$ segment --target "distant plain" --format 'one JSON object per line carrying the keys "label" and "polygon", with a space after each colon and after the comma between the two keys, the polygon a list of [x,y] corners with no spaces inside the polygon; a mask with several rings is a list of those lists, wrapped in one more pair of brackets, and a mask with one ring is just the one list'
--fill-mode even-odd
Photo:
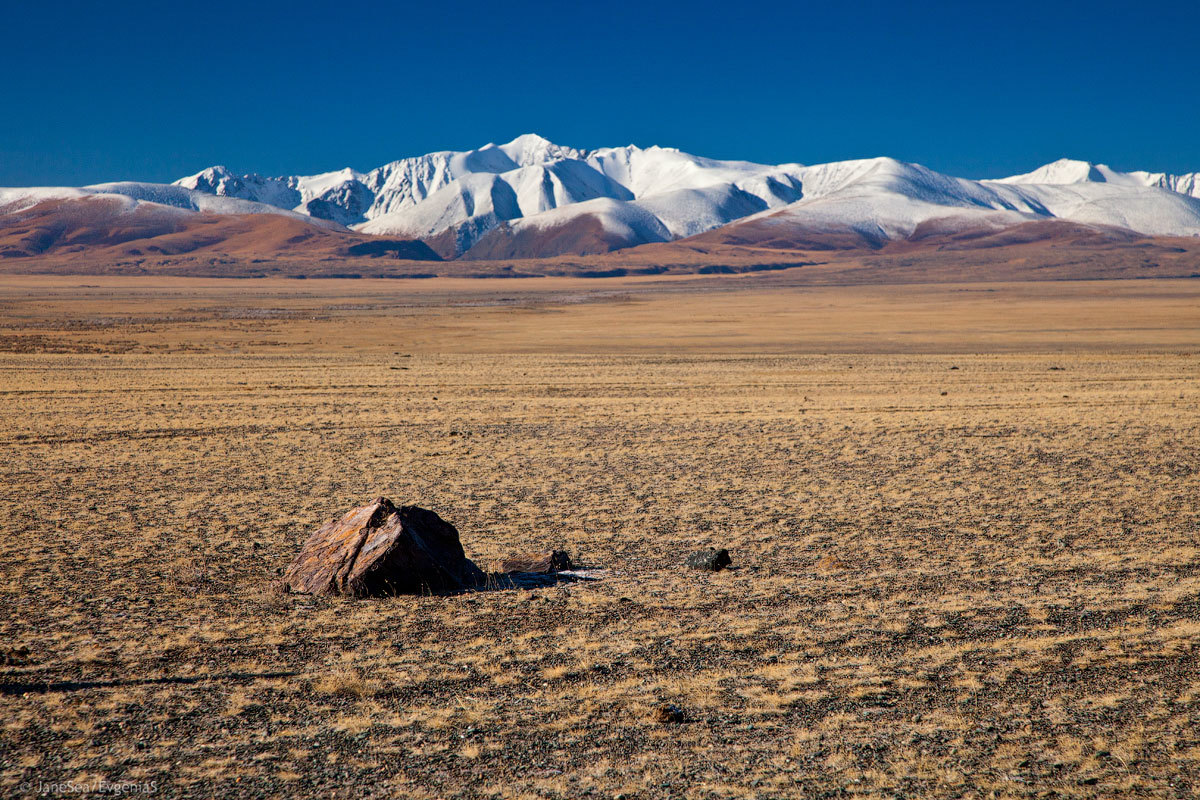
{"label": "distant plain", "polygon": [[[31,794],[39,781],[155,781],[161,796],[765,797],[772,796],[1193,797],[1200,783],[1200,279],[815,285],[805,268],[743,275],[574,279],[312,280],[10,275],[0,279],[0,514],[0,795]],[[279,594],[271,586],[312,528],[375,495],[432,508],[459,527],[468,556],[480,562],[531,547],[560,547],[604,577],[547,589],[346,602]],[[680,569],[684,554],[701,546],[728,546],[738,569],[710,575]],[[680,706],[687,721],[663,726],[652,713],[663,702]]]}

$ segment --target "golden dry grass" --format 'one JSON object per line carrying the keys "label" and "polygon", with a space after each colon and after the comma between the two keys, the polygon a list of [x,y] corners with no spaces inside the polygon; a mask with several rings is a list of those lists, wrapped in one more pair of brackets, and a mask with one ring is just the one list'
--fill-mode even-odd
{"label": "golden dry grass", "polygon": [[[0,300],[9,352],[1,354],[0,641],[13,662],[0,667],[0,794],[65,780],[153,781],[166,796],[658,797],[881,796],[1194,796],[1200,775],[1200,510],[1200,309],[1190,282],[991,287],[985,302],[972,287],[798,290],[744,283],[551,285],[545,288],[371,285],[126,284],[92,280],[5,284]],[[602,580],[547,589],[355,602],[280,595],[270,585],[313,526],[376,494],[433,508],[458,525],[468,554],[480,562],[532,547],[564,547],[578,561],[609,570]],[[678,569],[683,554],[703,545],[728,546],[739,569],[710,576]],[[685,724],[660,725],[653,711],[665,702],[686,710]]]}

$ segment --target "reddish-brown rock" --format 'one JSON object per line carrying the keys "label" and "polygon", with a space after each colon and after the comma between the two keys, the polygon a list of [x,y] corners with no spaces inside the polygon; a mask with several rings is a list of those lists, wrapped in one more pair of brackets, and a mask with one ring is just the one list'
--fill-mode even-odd
{"label": "reddish-brown rock", "polygon": [[457,591],[477,586],[485,576],[465,555],[456,529],[433,512],[414,506],[395,506],[386,498],[378,498],[373,503],[353,509],[340,518],[329,522],[311,535],[284,574],[283,583],[286,590],[301,593],[362,597],[369,596]]}

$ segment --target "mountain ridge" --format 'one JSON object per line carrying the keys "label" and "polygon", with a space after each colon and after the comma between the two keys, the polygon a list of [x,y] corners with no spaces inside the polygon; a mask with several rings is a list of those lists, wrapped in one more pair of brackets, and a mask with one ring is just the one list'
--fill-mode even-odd
{"label": "mountain ridge", "polygon": [[[274,214],[336,234],[346,242],[373,237],[421,241],[442,259],[515,259],[594,254],[712,234],[726,240],[800,242],[811,248],[878,248],[914,237],[927,241],[930,230],[951,237],[1051,220],[1068,222],[1103,238],[1111,228],[1143,236],[1200,237],[1200,173],[1119,172],[1103,164],[1061,158],[1027,173],[990,180],[960,178],[886,156],[810,165],[795,163],[775,165],[704,158],[674,148],[626,146],[585,150],[559,145],[533,133],[510,141],[465,151],[442,151],[396,160],[364,172],[348,168],[319,174],[269,177],[212,166],[169,184],[122,182],[80,187],[0,189],[0,220],[19,232],[34,205],[40,229],[19,242],[82,242],[94,234],[108,241],[120,231],[113,214],[139,214],[130,236],[158,228],[180,227],[179,214],[238,216]],[[105,232],[88,234],[87,214],[98,214]],[[18,244],[5,251],[14,258],[38,248]],[[94,197],[113,198],[106,206],[83,202]],[[79,235],[67,233],[64,224],[81,226]],[[238,231],[264,225],[239,222]],[[205,248],[220,247],[205,234]]]}
{"label": "mountain ridge", "polygon": [[[627,146],[582,150],[556,145],[535,134],[526,134],[504,145],[489,144],[475,151],[443,152],[394,162],[367,173],[343,172],[283,179],[307,188],[304,196],[326,201],[342,211],[330,215],[362,232],[435,240],[442,257],[490,258],[499,240],[541,242],[546,251],[520,249],[519,256],[559,255],[560,247],[549,242],[575,241],[577,252],[603,251],[698,235],[763,214],[785,211],[790,224],[816,230],[852,230],[867,247],[911,235],[920,225],[938,219],[957,219],[967,228],[979,224],[981,215],[1001,227],[1050,217],[1090,225],[1123,227],[1144,235],[1200,235],[1200,178],[1198,174],[1122,173],[1101,164],[1061,159],[1024,174],[989,180],[957,178],[917,165],[885,157],[809,165],[769,165],[702,158],[672,148]],[[568,231],[554,237],[544,234],[549,224],[611,233],[589,245]],[[372,201],[353,204],[339,199],[354,194],[349,183],[333,185],[332,175],[344,176]],[[648,214],[658,221],[630,227],[629,220]],[[618,211],[612,204],[593,202],[605,198],[631,206]],[[488,242],[472,255],[471,250],[487,237]],[[252,186],[257,175],[242,178]]]}

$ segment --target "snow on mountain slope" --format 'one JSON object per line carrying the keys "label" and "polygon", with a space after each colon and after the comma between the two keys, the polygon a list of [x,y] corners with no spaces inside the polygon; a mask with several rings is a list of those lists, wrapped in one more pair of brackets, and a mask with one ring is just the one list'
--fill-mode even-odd
{"label": "snow on mountain slope", "polygon": [[1195,174],[1178,176],[1142,172],[1122,173],[1102,164],[1063,159],[1044,166],[1029,174],[980,183],[1006,196],[1015,197],[1036,207],[1041,214],[1082,223],[1122,227],[1147,235],[1188,236],[1200,234],[1200,194],[1197,190]]}
{"label": "snow on mountain slope", "polygon": [[533,216],[564,206],[574,205],[598,198],[633,200],[627,189],[577,160],[561,160],[545,165],[521,166],[503,173],[468,173],[430,194],[422,201],[379,216],[358,227],[360,232],[409,236],[424,238],[445,234],[455,247],[446,249],[446,255],[457,255],[469,249],[486,233],[504,221]]}
{"label": "snow on mountain slope", "polygon": [[670,241],[671,233],[654,214],[632,202],[623,202],[609,198],[598,198],[551,210],[530,217],[515,219],[494,228],[481,237],[463,256],[468,259],[484,260],[491,259],[524,258],[535,252],[545,257],[568,254],[590,255],[647,243]]}
{"label": "snow on mountain slope", "polygon": [[1162,188],[1180,194],[1192,197],[1200,198],[1200,173],[1190,173],[1179,175],[1160,173],[1138,172],[1128,173],[1137,176],[1149,186]]}
{"label": "snow on mountain slope", "polygon": [[[126,197],[137,202],[150,203],[191,211],[228,215],[265,213],[300,217],[304,215],[288,211],[269,204],[236,198],[217,196],[175,185],[134,182],[118,182],[83,187],[83,191],[96,195],[116,195]],[[321,220],[307,219],[321,225]]]}
{"label": "snow on mountain slope", "polygon": [[344,225],[365,234],[420,238],[444,257],[532,257],[569,252],[591,252],[700,235],[715,229],[730,228],[730,237],[835,247],[878,247],[894,240],[962,230],[988,230],[1048,220],[1070,221],[1085,226],[1126,229],[1143,235],[1200,236],[1200,174],[1123,173],[1102,164],[1062,159],[1025,174],[996,180],[967,180],[886,157],[810,165],[770,165],[700,158],[671,148],[627,146],[586,151],[558,145],[530,133],[506,143],[465,151],[443,151],[395,161],[367,172],[345,169],[313,175],[270,178],[212,167],[169,185],[127,182],[72,189],[0,190],[0,215],[45,201],[97,196],[112,198],[104,213],[125,213],[147,203],[166,208],[219,215],[280,214],[338,230]]}
{"label": "snow on mountain slope", "polygon": [[27,210],[43,202],[75,199],[87,196],[89,193],[81,189],[66,187],[19,187],[17,188],[0,188],[0,214],[12,214]]}
{"label": "snow on mountain slope", "polygon": [[782,185],[780,199],[787,201],[799,197],[787,197],[788,191],[798,189],[794,176],[800,165],[791,164],[775,167],[739,161],[721,161],[693,156],[672,148],[627,146],[619,148],[604,148],[588,153],[587,162],[599,171],[627,187],[638,199],[684,189],[699,189],[726,184],[739,186],[743,183],[768,188],[764,182],[769,177],[774,177]]}
{"label": "snow on mountain slope", "polygon": [[1162,188],[1084,182],[1076,184],[1013,186],[1013,192],[1024,200],[1041,207],[1047,216],[1090,224],[1120,227],[1153,236],[1190,236],[1200,234],[1200,199],[1186,196]]}
{"label": "snow on mountain slope", "polygon": [[1026,221],[1034,217],[1018,211],[970,204],[950,204],[931,202],[897,193],[865,192],[851,186],[845,190],[800,201],[787,207],[758,214],[719,229],[736,235],[742,226],[755,225],[759,229],[758,238],[765,234],[799,248],[881,247],[889,241],[911,237],[921,226],[934,222],[948,230],[987,227],[998,228]]}
{"label": "snow on mountain slope", "polygon": [[[464,152],[439,152],[389,163],[366,174],[364,184],[373,194],[374,200],[363,216],[369,220],[415,206],[455,181],[475,173],[498,174],[511,171],[522,166],[501,148],[490,144],[477,150]],[[523,157],[527,151],[536,150],[527,144],[519,149],[512,147],[514,153]]]}
{"label": "snow on mountain slope", "polygon": [[1089,183],[1103,183],[1164,189],[1191,197],[1200,197],[1200,173],[1189,173],[1178,175],[1140,171],[1122,173],[1106,165],[1068,159],[1060,159],[1028,173],[1000,179],[995,183],[1054,185]]}
{"label": "snow on mountain slope", "polygon": [[1046,184],[1059,185],[1092,182],[1102,183],[1106,182],[1121,183],[1128,185],[1146,185],[1131,176],[1116,171],[1105,165],[1070,159],[1060,159],[1035,169],[1029,173],[998,179],[996,183],[1027,184]]}
{"label": "snow on mountain slope", "polygon": [[803,169],[801,173],[804,199],[809,200],[840,194],[850,194],[861,197],[902,197],[935,205],[998,208],[1014,210],[1010,205],[978,182],[947,176],[917,164],[906,163],[890,158],[874,158],[817,165]]}
{"label": "snow on mountain slope", "polygon": [[1139,179],[1081,162],[1057,162],[1027,176],[1001,181],[974,181],[946,176],[918,165],[881,158],[804,167],[800,172],[805,197],[781,210],[768,210],[728,226],[729,241],[774,241],[798,246],[879,247],[890,241],[912,237],[923,225],[947,233],[957,230],[997,229],[1042,219],[1061,219],[1094,226],[1123,228],[1149,235],[1191,236],[1200,234],[1200,201],[1156,186],[1144,186]]}
{"label": "snow on mountain slope", "polygon": [[349,169],[305,177],[267,178],[256,175],[235,175],[223,166],[215,166],[177,181],[172,185],[220,197],[247,200],[346,225],[361,221],[374,196],[363,184],[364,176]]}
{"label": "snow on mountain slope", "polygon": [[181,255],[260,260],[266,258],[298,257],[302,260],[327,260],[350,256],[415,260],[438,260],[431,249],[419,242],[399,241],[356,234],[347,229],[297,214],[269,213],[232,214],[199,212],[175,206],[137,200],[122,194],[97,193],[27,192],[16,203],[6,190],[0,201],[0,259],[48,256],[70,260],[83,259],[96,265],[131,259],[171,257]]}
{"label": "snow on mountain slope", "polygon": [[[994,181],[975,181],[944,175],[919,165],[882,157],[808,166],[789,164],[775,166],[701,158],[671,148],[626,146],[584,151],[558,145],[530,133],[507,143],[461,152],[445,151],[396,161],[363,174],[352,170],[275,179],[236,175],[215,167],[178,183],[218,195],[271,203],[309,215],[335,220],[369,234],[413,236],[431,241],[445,258],[469,252],[493,230],[503,227],[504,251],[515,241],[541,242],[522,221],[603,198],[632,206],[621,214],[641,221],[652,215],[657,224],[639,224],[615,234],[616,215],[611,204],[549,216],[541,230],[579,224],[590,231],[588,248],[600,241],[657,241],[664,228],[670,238],[690,237],[740,220],[786,208],[792,223],[874,244],[908,236],[932,219],[943,225],[1009,225],[1036,219],[1063,218],[1088,224],[1122,226],[1147,234],[1189,235],[1200,231],[1193,204],[1180,198],[1200,196],[1198,176],[1119,172],[1104,165],[1063,159],[1026,174]],[[497,251],[495,240],[480,250]]]}
{"label": "snow on mountain slope", "polygon": [[688,237],[723,225],[729,222],[764,210],[769,206],[760,196],[748,193],[730,184],[702,189],[680,189],[635,201],[630,204],[650,213],[659,220],[672,238]]}
{"label": "snow on mountain slope", "polygon": [[[363,239],[339,225],[261,203],[213,195],[173,185],[125,182],[77,188],[41,187],[0,190],[0,258],[29,257],[53,253],[59,255],[92,254],[101,259],[202,252],[275,254],[347,251]],[[387,245],[383,239],[371,243]]]}
{"label": "snow on mountain slope", "polygon": [[[363,174],[349,169],[315,175],[268,178],[256,175],[235,175],[223,167],[212,167],[175,182],[180,186],[216,195],[258,201],[347,225],[360,224],[416,207],[449,185],[473,175],[507,173],[525,167],[537,167],[564,160],[579,160],[580,151],[556,145],[540,137],[526,134],[502,146],[490,144],[476,150],[463,152],[446,151],[395,161]],[[432,212],[426,210],[410,221],[394,216],[386,227],[390,230],[419,229]],[[491,181],[474,181],[468,185],[491,190]],[[582,176],[584,183],[596,183],[595,176]],[[464,217],[450,224],[460,224],[467,221]],[[584,192],[584,200],[595,195]],[[445,205],[444,198],[434,202]],[[381,233],[381,225],[372,229]]]}
{"label": "snow on mountain slope", "polygon": [[214,166],[188,177],[175,182],[174,185],[218,196],[244,199],[264,203],[284,209],[291,209],[301,204],[301,193],[287,181],[282,179],[263,178],[255,175],[237,176],[222,166]]}
{"label": "snow on mountain slope", "polygon": [[[392,174],[379,189],[367,222],[357,227],[364,232],[430,236],[439,234],[431,226],[431,219],[453,234],[460,253],[470,249],[488,230],[507,220],[526,218],[566,206],[602,198],[633,203],[652,214],[671,236],[689,236],[766,208],[781,206],[802,196],[795,165],[780,167],[699,158],[668,148],[609,148],[588,153],[555,145],[529,134],[501,147],[492,145],[464,154],[436,154],[432,162],[398,162],[380,170],[392,170]],[[478,168],[481,163],[516,193],[518,214],[496,214],[494,220],[466,210],[468,206],[481,207],[488,203],[456,202],[461,220],[446,211],[444,187],[458,186],[463,199],[473,188],[461,171],[468,165]],[[412,176],[419,167],[429,179],[420,188],[441,184],[443,188],[420,196]],[[508,170],[496,159],[499,150],[516,166]],[[556,226],[572,215],[552,217]],[[498,188],[489,182],[485,189],[494,195]],[[434,204],[436,213],[422,208]]]}
{"label": "snow on mountain slope", "polygon": [[504,221],[536,215],[565,206],[602,198],[620,201],[652,201],[641,209],[651,209],[673,236],[687,236],[765,208],[781,206],[802,196],[796,165],[773,166],[700,158],[666,148],[607,148],[589,153],[553,143],[530,133],[501,146],[492,144],[466,152],[447,151],[396,161],[363,174],[349,170],[308,177],[263,178],[255,175],[237,176],[217,166],[179,181],[178,185],[219,195],[275,203],[298,212],[333,219],[368,233],[432,236],[455,242],[454,256],[473,246],[484,234]]}
{"label": "snow on mountain slope", "polygon": [[359,227],[360,232],[376,235],[395,235],[428,240],[442,234],[445,241],[435,248],[443,256],[456,256],[468,249],[484,234],[504,221],[521,215],[517,195],[513,187],[494,173],[467,174],[429,195],[424,202],[401,210],[382,215]]}
{"label": "snow on mountain slope", "polygon": [[877,158],[833,163],[802,168],[799,172],[804,197],[780,210],[763,212],[747,220],[770,219],[770,226],[792,225],[817,233],[835,234],[868,246],[879,246],[889,240],[908,237],[922,224],[932,220],[960,219],[962,225],[1014,224],[1039,216],[1039,209],[1016,192],[1000,193],[978,182],[947,176],[924,167],[887,158]]}
{"label": "snow on mountain slope", "polygon": [[171,184],[160,184],[136,182],[116,182],[76,188],[62,187],[0,188],[0,214],[18,213],[47,201],[74,200],[89,198],[107,199],[111,201],[108,208],[134,212],[144,204],[189,212],[200,212],[218,215],[269,214],[291,217],[324,227],[330,227],[331,223],[264,203],[234,198],[217,196]]}
{"label": "snow on mountain slope", "polygon": [[[516,166],[531,166],[557,160],[568,159],[577,160],[583,157],[583,152],[573,148],[557,145],[538,135],[530,133],[522,135],[508,143],[497,148],[507,155]],[[497,147],[494,145],[489,145],[485,147]]]}
{"label": "snow on mountain slope", "polygon": [[654,214],[642,208],[636,203],[626,203],[607,198],[597,198],[527,218],[514,221],[510,227],[517,230],[546,230],[558,228],[580,216],[593,216],[608,233],[627,238],[647,237],[651,241],[667,241],[672,238],[669,231]]}

